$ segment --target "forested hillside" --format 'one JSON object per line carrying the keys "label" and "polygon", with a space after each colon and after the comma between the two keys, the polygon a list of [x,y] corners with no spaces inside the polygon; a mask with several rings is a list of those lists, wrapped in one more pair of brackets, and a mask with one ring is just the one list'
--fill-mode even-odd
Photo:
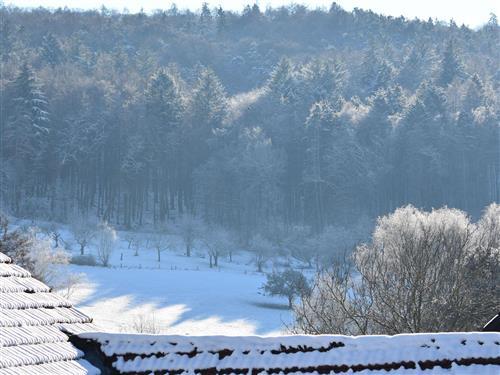
{"label": "forested hillside", "polygon": [[109,11],[31,10],[1,7],[0,51],[1,55],[0,190],[3,210],[17,216],[66,221],[75,213],[96,215],[113,223],[129,227],[162,222],[187,212],[247,236],[274,226],[304,226],[319,234],[328,225],[348,225],[363,217],[373,218],[408,203],[425,208],[447,206],[462,209],[476,216],[487,204],[500,200],[500,135],[499,131],[500,31],[495,15],[477,31],[460,25],[382,16],[357,9],[350,13],[333,4],[327,12],[296,6],[263,11],[256,6],[246,8],[242,15],[204,6],[200,13],[172,9],[152,15],[115,13]]}

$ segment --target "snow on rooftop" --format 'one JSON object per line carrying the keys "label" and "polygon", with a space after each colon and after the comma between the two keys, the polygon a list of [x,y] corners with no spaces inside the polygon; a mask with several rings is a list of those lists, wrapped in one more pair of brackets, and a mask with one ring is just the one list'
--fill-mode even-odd
{"label": "snow on rooftop", "polygon": [[136,374],[167,371],[177,373],[327,373],[372,370],[434,370],[439,373],[478,364],[483,373],[500,373],[500,333],[446,333],[408,334],[392,336],[298,336],[265,337],[251,336],[242,337],[228,336],[171,336],[128,334],[113,334],[85,332],[77,336],[85,342],[93,342],[98,344],[103,355],[112,361],[113,367],[121,374]]}
{"label": "snow on rooftop", "polygon": [[68,341],[68,335],[63,332],[79,333],[88,330],[95,330],[90,318],[72,307],[71,303],[58,295],[50,293],[50,288],[41,282],[32,278],[29,272],[14,264],[8,256],[0,253],[0,375],[13,374],[19,375],[24,374],[50,375],[59,374],[99,374],[98,370],[82,359],[83,353]]}

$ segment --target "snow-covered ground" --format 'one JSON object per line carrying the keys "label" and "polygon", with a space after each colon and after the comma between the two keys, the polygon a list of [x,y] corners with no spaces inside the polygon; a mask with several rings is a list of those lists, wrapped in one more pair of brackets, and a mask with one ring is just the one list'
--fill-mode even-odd
{"label": "snow-covered ground", "polygon": [[[285,298],[263,296],[260,289],[266,276],[257,272],[249,254],[243,251],[236,252],[231,263],[227,256],[219,260],[220,267],[211,269],[202,247],[195,248],[190,258],[185,256],[182,241],[174,236],[169,239],[171,249],[161,252],[161,262],[157,262],[157,253],[147,241],[149,234],[134,234],[141,238],[141,245],[137,255],[126,239],[131,235],[127,232],[118,232],[118,240],[111,258],[111,267],[69,265],[65,266],[72,273],[81,275],[82,279],[69,296],[78,309],[92,317],[96,325],[106,331],[202,335],[207,334],[242,335],[273,335],[284,333],[285,326],[291,322],[291,313],[287,308],[287,302]],[[79,255],[79,246],[74,240],[71,230],[67,226],[57,225],[65,246],[73,255]],[[95,244],[90,244],[84,253],[96,254]],[[15,226],[32,224],[19,221]],[[267,272],[271,270],[272,265],[268,264]]]}
{"label": "snow-covered ground", "polygon": [[[205,265],[198,270],[188,269],[113,269],[98,267],[70,266],[72,271],[84,273],[90,283],[81,284],[72,296],[72,300],[80,310],[93,317],[96,324],[105,330],[124,331],[145,330],[173,334],[189,334],[193,335],[208,334],[240,335],[245,334],[279,334],[284,324],[290,321],[290,314],[284,300],[258,295],[259,288],[264,280],[263,276],[250,273],[245,273],[238,269],[207,270]],[[166,265],[168,258],[162,263]]]}

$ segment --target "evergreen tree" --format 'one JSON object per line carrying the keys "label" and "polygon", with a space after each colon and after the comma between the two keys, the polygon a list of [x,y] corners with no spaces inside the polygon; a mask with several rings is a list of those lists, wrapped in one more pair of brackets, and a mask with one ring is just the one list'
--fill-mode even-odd
{"label": "evergreen tree", "polygon": [[370,48],[366,53],[361,64],[359,76],[360,82],[360,87],[363,93],[367,96],[369,96],[376,92],[378,89],[387,87],[391,81],[395,70],[392,67],[386,60],[379,58],[375,52],[374,48]]}
{"label": "evergreen tree", "polygon": [[202,7],[199,20],[200,24],[200,29],[201,27],[202,32],[208,32],[210,29],[212,24],[213,18],[212,14],[207,3],[205,1],[202,5]]}
{"label": "evergreen tree", "polygon": [[16,175],[13,195],[10,200],[15,213],[19,213],[23,189],[27,189],[33,193],[36,181],[35,177],[41,173],[46,166],[42,165],[43,153],[46,148],[49,122],[49,117],[47,101],[29,66],[25,63],[17,77],[6,90],[9,96],[7,114],[5,121],[0,128],[2,145],[2,156],[13,163]]}
{"label": "evergreen tree", "polygon": [[286,103],[290,102],[293,103],[296,99],[296,87],[294,74],[292,65],[289,59],[283,58],[279,63],[274,69],[271,74],[268,82],[268,86],[274,96],[278,98],[281,103]]}
{"label": "evergreen tree", "polygon": [[16,159],[30,164],[38,157],[44,137],[48,132],[49,116],[47,109],[47,102],[43,93],[34,76],[30,67],[25,63],[17,77],[11,84],[7,91],[10,97],[10,103],[3,136],[4,147],[4,151],[7,157]]}
{"label": "evergreen tree", "polygon": [[43,37],[42,42],[41,50],[43,58],[53,67],[57,65],[61,62],[63,58],[63,54],[59,45],[58,41],[52,33],[49,33]]}
{"label": "evergreen tree", "polygon": [[146,104],[146,119],[148,128],[147,137],[147,148],[151,154],[153,187],[156,195],[155,205],[158,209],[158,215],[154,218],[164,221],[170,210],[174,208],[175,196],[179,194],[180,187],[176,182],[180,166],[177,159],[181,149],[181,128],[184,112],[184,101],[182,96],[180,80],[172,69],[168,70],[160,69],[151,77],[145,94]]}
{"label": "evergreen tree", "polygon": [[313,105],[306,123],[306,160],[304,172],[304,181],[307,187],[309,193],[306,197],[309,207],[305,207],[312,217],[313,228],[316,233],[321,232],[326,224],[325,201],[327,194],[328,186],[326,178],[326,168],[331,161],[328,159],[326,150],[330,147],[334,115],[332,106],[327,102],[318,102]]}
{"label": "evergreen tree", "polygon": [[219,6],[216,11],[216,21],[217,33],[221,33],[225,31],[227,27],[227,23],[226,14],[222,7],[220,6]]}
{"label": "evergreen tree", "polygon": [[227,114],[227,95],[223,86],[213,70],[207,68],[203,68],[200,73],[193,93],[190,110],[191,116],[191,123],[194,128],[198,129],[198,134],[201,138],[206,139],[217,130],[223,130],[224,125]]}
{"label": "evergreen tree", "polygon": [[411,48],[408,54],[404,59],[399,70],[397,81],[405,88],[413,91],[417,89],[420,83],[427,78],[426,76],[434,63],[434,57],[433,53],[428,46],[422,43],[419,43]]}
{"label": "evergreen tree", "polygon": [[455,50],[454,44],[451,39],[447,44],[442,57],[440,70],[439,75],[437,81],[440,86],[445,87],[449,85],[455,78],[459,78],[463,77],[464,73],[463,69],[462,64]]}

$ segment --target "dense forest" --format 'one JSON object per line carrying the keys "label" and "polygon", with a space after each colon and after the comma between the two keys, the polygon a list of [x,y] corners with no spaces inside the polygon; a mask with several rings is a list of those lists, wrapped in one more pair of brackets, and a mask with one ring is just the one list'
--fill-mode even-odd
{"label": "dense forest", "polygon": [[462,209],[476,217],[487,204],[500,201],[500,135],[499,130],[500,90],[500,31],[495,14],[478,30],[450,23],[389,17],[358,9],[348,12],[333,3],[329,10],[311,10],[299,5],[262,11],[256,4],[238,13],[203,6],[200,12],[180,11],[175,7],[152,14],[125,14],[106,10],[94,11],[0,8],[1,109],[0,130],[0,195],[2,210],[17,216],[66,221],[75,213],[95,215],[119,226],[133,227],[175,219],[188,212],[245,236],[276,226],[303,226],[318,234],[330,225],[351,225],[362,217],[372,218],[409,203],[426,209],[445,205]]}

